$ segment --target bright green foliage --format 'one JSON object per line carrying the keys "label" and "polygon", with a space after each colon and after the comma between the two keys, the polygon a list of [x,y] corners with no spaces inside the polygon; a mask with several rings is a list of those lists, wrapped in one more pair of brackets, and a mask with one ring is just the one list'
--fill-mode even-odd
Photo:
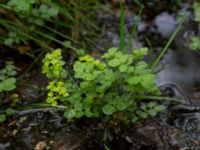
{"label": "bright green foliage", "polygon": [[21,1],[17,0],[9,0],[9,3],[8,1],[7,5],[12,7],[14,11],[18,12],[19,13],[28,13],[30,11],[32,4],[36,3],[37,0],[19,0]]}
{"label": "bright green foliage", "polygon": [[136,111],[136,115],[132,118],[132,122],[134,122],[139,121],[137,120],[141,118],[145,119],[150,116],[153,117],[159,112],[160,112],[166,109],[167,108],[163,105],[158,105],[158,104],[154,102],[150,102],[146,104],[145,103],[141,104],[137,110]]}
{"label": "bright green foliage", "polygon": [[42,72],[46,74],[48,78],[52,79],[54,80],[50,81],[48,86],[47,87],[48,91],[49,90],[47,101],[53,105],[56,105],[58,100],[62,101],[66,100],[66,98],[68,95],[66,85],[62,80],[62,79],[67,77],[67,71],[62,67],[66,64],[65,63],[62,59],[61,49],[57,49],[56,50],[51,52],[47,54],[43,60]]}
{"label": "bright green foliage", "polygon": [[[52,80],[49,84],[47,88],[49,91],[47,99],[49,103],[55,104],[60,103],[64,104],[66,106],[66,110],[64,116],[69,119],[75,118],[79,118],[85,116],[89,118],[91,117],[95,117],[112,116],[117,113],[122,113],[125,120],[132,120],[133,121],[135,117],[140,118],[145,118],[144,116],[137,113],[140,108],[140,102],[137,98],[136,95],[153,94],[158,94],[159,91],[154,82],[155,76],[151,71],[150,67],[142,58],[147,54],[148,50],[147,48],[134,49],[131,54],[124,54],[115,48],[110,48],[108,52],[103,55],[100,60],[92,57],[88,55],[81,57],[75,62],[73,66],[74,74],[74,80],[66,80],[66,82],[62,82],[65,80],[56,77],[56,80]],[[55,63],[48,63],[54,61],[61,62],[60,50],[57,50],[52,53],[47,54],[43,62],[43,72],[47,74],[48,77],[53,78],[54,75],[53,70]],[[148,115],[153,116],[162,110],[162,106],[155,104],[148,103],[145,110],[142,110]],[[62,65],[60,65],[60,72],[66,72],[65,68],[61,68]],[[58,53],[59,57],[52,57],[53,53]],[[54,60],[55,58],[59,58],[58,60]]]}
{"label": "bright green foliage", "polygon": [[64,82],[55,80],[52,81],[48,83],[50,84],[47,87],[48,91],[49,89],[48,97],[47,101],[53,105],[56,105],[58,100],[63,101],[65,101],[68,95],[68,93]]}
{"label": "bright green foliage", "polygon": [[56,78],[60,79],[61,78],[65,78],[67,75],[67,71],[63,69],[63,67],[65,63],[62,59],[62,56],[61,51],[62,50],[58,49],[52,52],[47,54],[43,60],[42,72],[46,74],[48,78]]}
{"label": "bright green foliage", "polygon": [[200,37],[194,36],[191,38],[191,41],[189,46],[192,50],[196,50],[200,49]]}
{"label": "bright green foliage", "polygon": [[13,90],[16,86],[15,83],[16,85],[16,78],[14,76],[17,74],[15,66],[11,65],[6,65],[5,68],[1,69],[0,72],[0,92],[9,91]]}

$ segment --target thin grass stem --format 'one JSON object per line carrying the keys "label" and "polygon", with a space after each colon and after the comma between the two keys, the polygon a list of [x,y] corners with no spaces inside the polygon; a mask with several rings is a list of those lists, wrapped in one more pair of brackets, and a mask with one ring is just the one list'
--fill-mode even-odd
{"label": "thin grass stem", "polygon": [[124,9],[124,5],[123,0],[120,0],[120,50],[123,50],[124,48],[124,42],[125,28],[125,24]]}
{"label": "thin grass stem", "polygon": [[159,62],[167,50],[174,39],[178,32],[181,28],[183,24],[183,20],[176,29],[175,31],[170,38],[163,49],[162,50],[161,52],[154,62],[152,63],[151,68],[153,69]]}

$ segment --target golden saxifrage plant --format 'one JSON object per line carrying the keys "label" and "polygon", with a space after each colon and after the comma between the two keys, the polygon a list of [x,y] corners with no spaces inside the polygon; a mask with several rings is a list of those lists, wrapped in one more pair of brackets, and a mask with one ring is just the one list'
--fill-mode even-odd
{"label": "golden saxifrage plant", "polygon": [[166,108],[163,106],[151,101],[145,104],[140,98],[141,95],[152,94],[158,94],[159,91],[155,84],[155,74],[152,73],[150,66],[142,59],[148,52],[147,48],[134,49],[131,54],[125,54],[117,50],[117,48],[110,48],[99,60],[87,55],[81,57],[73,64],[73,73],[67,73],[60,49],[55,50],[46,54],[45,58],[43,60],[42,70],[51,80],[48,86],[47,85],[48,93],[47,101],[54,106],[59,105],[57,104],[66,106],[64,116],[69,119],[84,117],[93,118],[111,118],[135,122],[141,118],[146,118],[149,116],[155,116],[159,112]]}

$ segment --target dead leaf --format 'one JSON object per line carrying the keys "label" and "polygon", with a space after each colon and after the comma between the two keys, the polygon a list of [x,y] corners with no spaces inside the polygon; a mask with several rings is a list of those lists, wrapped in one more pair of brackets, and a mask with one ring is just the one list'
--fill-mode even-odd
{"label": "dead leaf", "polygon": [[28,52],[29,51],[31,51],[31,47],[27,45],[22,45],[24,46],[20,46],[16,49],[18,50],[20,54],[24,54]]}
{"label": "dead leaf", "polygon": [[40,141],[39,144],[38,142],[34,149],[35,150],[44,150],[47,146],[45,142],[44,141]]}

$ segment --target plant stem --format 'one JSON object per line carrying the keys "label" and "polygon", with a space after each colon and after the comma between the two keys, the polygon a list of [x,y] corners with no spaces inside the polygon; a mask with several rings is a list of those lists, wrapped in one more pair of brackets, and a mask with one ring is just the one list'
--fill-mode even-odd
{"label": "plant stem", "polygon": [[182,21],[177,28],[173,34],[168,41],[164,48],[163,48],[161,52],[154,62],[152,63],[151,68],[152,69],[156,66],[163,56],[169,47],[176,35],[181,28],[183,23],[183,21]]}
{"label": "plant stem", "polygon": [[34,104],[29,104],[25,106],[19,107],[21,108],[17,109],[18,111],[25,110],[33,109],[44,108],[53,108],[66,109],[66,106],[60,105],[53,105],[46,103],[32,103]]}
{"label": "plant stem", "polygon": [[183,103],[184,105],[184,100],[173,98],[169,97],[155,96],[150,96],[146,95],[148,96],[144,95],[138,95],[134,96],[135,98],[142,99],[156,100],[167,100],[177,102],[179,103]]}
{"label": "plant stem", "polygon": [[128,39],[128,42],[126,47],[125,48],[125,52],[127,53],[131,45],[132,40],[135,34],[137,26],[140,20],[141,15],[143,10],[143,6],[141,4],[140,10],[138,16],[140,18],[137,18],[134,24],[133,24],[131,33]]}

